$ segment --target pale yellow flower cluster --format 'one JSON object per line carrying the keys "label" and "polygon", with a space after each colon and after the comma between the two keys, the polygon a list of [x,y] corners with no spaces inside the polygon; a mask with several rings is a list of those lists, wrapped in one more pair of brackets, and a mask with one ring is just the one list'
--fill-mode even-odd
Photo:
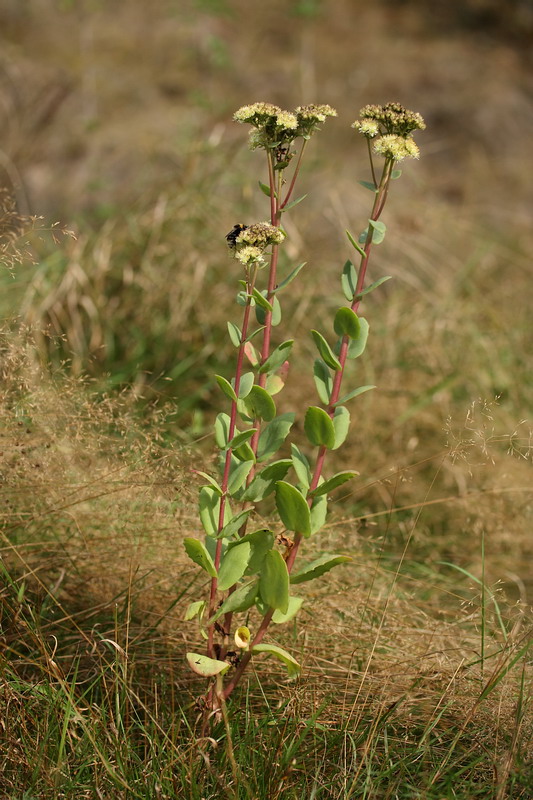
{"label": "pale yellow flower cluster", "polygon": [[268,222],[262,222],[253,224],[244,228],[235,240],[234,254],[236,259],[240,261],[243,265],[248,266],[254,263],[262,263],[264,260],[263,255],[266,248],[271,245],[281,244],[285,238],[285,234],[278,228],[269,224]]}
{"label": "pale yellow flower cluster", "polygon": [[234,115],[234,121],[251,124],[254,129],[250,132],[249,145],[251,149],[263,148],[272,152],[278,165],[288,166],[293,155],[290,150],[293,142],[296,138],[301,137],[308,139],[317,128],[319,123],[325,121],[328,116],[336,116],[336,111],[329,105],[312,104],[298,107],[295,111],[288,111],[269,103],[260,102],[241,107]]}
{"label": "pale yellow flower cluster", "polygon": [[418,159],[420,154],[419,149],[412,137],[404,137],[392,134],[388,134],[379,138],[373,142],[373,149],[376,154],[381,155],[387,158],[391,158],[396,161],[400,161],[406,158],[413,158]]}
{"label": "pale yellow flower cluster", "polygon": [[377,154],[396,161],[406,158],[419,158],[419,149],[411,135],[417,129],[422,130],[426,127],[423,118],[419,113],[408,110],[398,103],[389,103],[383,106],[377,105],[366,105],[360,112],[360,119],[354,122],[352,126],[368,139],[374,139],[373,150]]}

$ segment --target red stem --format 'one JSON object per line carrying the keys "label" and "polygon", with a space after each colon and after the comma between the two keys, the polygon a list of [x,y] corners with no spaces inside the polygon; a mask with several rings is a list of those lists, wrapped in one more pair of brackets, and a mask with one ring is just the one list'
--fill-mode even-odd
{"label": "red stem", "polygon": [[[241,340],[236,363],[234,390],[238,397],[243,365],[245,343],[248,333],[249,322],[251,307],[251,296],[255,283],[258,267],[254,267],[251,279],[247,279],[247,292],[248,298],[244,309]],[[226,452],[222,484],[222,495],[220,499],[218,527],[219,533],[224,526],[225,509],[231,464],[232,449],[228,448]],[[218,581],[217,577],[213,577],[210,584],[209,607],[209,617],[214,616]],[[232,401],[230,416],[230,422],[228,434],[228,442],[233,438],[236,426],[237,408],[236,402]],[[214,625],[210,625],[208,631],[207,655],[212,658],[214,654]],[[214,563],[217,572],[220,565],[222,546],[222,539],[217,539]]]}

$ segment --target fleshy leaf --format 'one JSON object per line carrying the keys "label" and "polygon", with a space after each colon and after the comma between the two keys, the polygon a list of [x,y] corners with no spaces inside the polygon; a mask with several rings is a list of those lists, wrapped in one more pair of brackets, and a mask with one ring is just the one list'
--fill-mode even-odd
{"label": "fleshy leaf", "polygon": [[188,537],[184,539],[184,546],[187,553],[191,560],[203,569],[212,577],[217,577],[217,572],[212,559],[203,543],[196,539]]}
{"label": "fleshy leaf", "polygon": [[308,262],[303,262],[297,266],[274,290],[275,294],[281,291],[293,281],[300,271],[306,264]]}
{"label": "fleshy leaf", "polygon": [[287,340],[281,344],[276,348],[259,368],[259,373],[269,373],[274,372],[288,359],[294,340]]}
{"label": "fleshy leaf", "polygon": [[259,502],[273,492],[275,487],[275,482],[284,478],[292,462],[288,459],[283,459],[274,462],[265,467],[258,473],[254,477],[241,497],[241,501]]}
{"label": "fleshy leaf", "polygon": [[232,548],[228,548],[226,552],[219,568],[218,579],[218,587],[220,591],[225,591],[238,582],[243,575],[247,567],[251,551],[251,547],[249,542],[242,542]]}
{"label": "fleshy leaf", "polygon": [[267,529],[262,529],[252,532],[243,537],[242,541],[249,541],[251,548],[251,554],[245,574],[255,574],[259,573],[262,567],[265,556],[272,548],[274,541],[274,536],[273,532]]}
{"label": "fleshy leaf", "polygon": [[184,621],[189,621],[197,617],[201,620],[206,608],[206,601],[197,601],[189,604],[185,613],[184,617]]}
{"label": "fleshy leaf", "polygon": [[306,457],[295,444],[291,444],[291,456],[292,464],[301,485],[307,490],[310,484],[312,476],[308,459]]}
{"label": "fleshy leaf", "polygon": [[327,515],[328,507],[327,495],[321,495],[313,499],[310,511],[311,525],[311,535],[315,534],[322,528],[325,523]]}
{"label": "fleshy leaf", "polygon": [[316,446],[324,446],[329,449],[333,449],[335,445],[335,430],[333,422],[325,410],[319,407],[310,406],[306,413],[304,421],[304,429],[307,437],[311,443]]}
{"label": "fleshy leaf", "polygon": [[329,369],[326,363],[321,359],[316,359],[314,362],[313,372],[315,385],[320,399],[323,403],[327,405],[330,399],[333,383],[332,377]]}
{"label": "fleshy leaf", "polygon": [[207,480],[211,487],[221,496],[223,493],[222,489],[216,480],[211,476],[207,473],[198,470],[194,470],[194,472],[202,477]]}
{"label": "fleshy leaf", "polygon": [[373,229],[372,238],[372,244],[380,244],[384,240],[386,232],[386,226],[383,222],[375,220],[369,220],[369,226]]}
{"label": "fleshy leaf", "polygon": [[285,212],[289,210],[294,207],[302,201],[307,197],[307,193],[298,198],[292,201],[291,201],[282,207],[281,212]]}
{"label": "fleshy leaf", "polygon": [[340,363],[334,354],[331,348],[321,333],[315,330],[310,330],[316,346],[322,359],[324,360],[327,365],[336,371],[341,369]]}
{"label": "fleshy leaf", "polygon": [[334,320],[334,329],[338,336],[348,335],[351,339],[357,339],[360,333],[360,326],[359,319],[355,313],[351,308],[344,306],[337,310]]}
{"label": "fleshy leaf", "polygon": [[[280,303],[277,297],[273,296],[270,301],[272,307],[271,324],[274,328],[280,324],[282,317],[282,312]],[[266,310],[258,304],[255,310],[257,320],[260,325],[264,325],[266,318]],[[266,296],[266,290],[263,290],[263,296]]]}
{"label": "fleshy leaf", "polygon": [[287,669],[288,677],[293,678],[299,674],[301,668],[297,661],[285,650],[275,645],[269,644],[259,644],[252,647],[252,652],[255,654],[264,652],[268,654],[273,655],[284,663]]}
{"label": "fleshy leaf", "polygon": [[263,601],[271,608],[278,609],[283,613],[287,613],[289,602],[289,576],[286,564],[281,554],[278,550],[271,550],[265,554],[263,562],[261,572],[259,579],[259,592]]}
{"label": "fleshy leaf", "polygon": [[341,446],[345,441],[349,431],[350,421],[350,415],[348,410],[343,406],[339,406],[335,408],[333,421],[335,440],[333,448],[334,450]]}
{"label": "fleshy leaf", "polygon": [[314,497],[327,494],[359,474],[354,471],[344,471],[336,474],[319,485],[313,491],[309,492],[309,496],[314,496]]}
{"label": "fleshy leaf", "polygon": [[246,400],[246,407],[250,415],[254,419],[261,419],[267,421],[272,420],[276,414],[276,406],[271,396],[267,390],[255,384],[252,388]]}
{"label": "fleshy leaf", "polygon": [[237,396],[233,388],[229,382],[223,377],[219,375],[214,375],[217,383],[224,394],[231,400],[236,402]]}
{"label": "fleshy leaf", "polygon": [[349,260],[347,260],[344,265],[341,280],[343,292],[347,300],[351,302],[356,291],[357,283],[357,272],[353,263]]}
{"label": "fleshy leaf", "polygon": [[233,537],[238,531],[253,511],[253,509],[245,509],[237,513],[236,515],[229,519],[221,531],[215,537],[221,539]]}
{"label": "fleshy leaf", "polygon": [[353,359],[358,357],[363,353],[366,346],[369,330],[369,325],[367,320],[363,317],[359,317],[360,329],[359,336],[355,339],[350,340],[347,353],[347,357]]}
{"label": "fleshy leaf", "polygon": [[251,447],[248,443],[249,442],[245,442],[232,450],[235,457],[242,461],[251,461],[255,463],[256,458],[254,453]]}
{"label": "fleshy leaf", "polygon": [[229,495],[234,495],[243,485],[253,466],[253,461],[248,460],[248,461],[239,462],[232,470],[228,482],[228,490]]}
{"label": "fleshy leaf", "polygon": [[375,183],[362,180],[359,180],[358,183],[365,188],[366,188],[375,193],[377,191],[377,187]]}
{"label": "fleshy leaf", "polygon": [[203,677],[211,677],[220,674],[224,674],[231,666],[227,661],[221,661],[209,658],[207,656],[195,653],[187,653],[186,657],[190,667],[197,674]]}
{"label": "fleshy leaf", "polygon": [[365,385],[353,390],[339,399],[335,405],[336,406],[340,405],[368,391],[376,388],[376,385]]}
{"label": "fleshy leaf", "polygon": [[252,293],[257,305],[267,311],[272,312],[273,308],[272,304],[268,301],[265,295],[266,290],[264,294],[260,292],[257,288],[254,288]]}
{"label": "fleshy leaf", "polygon": [[288,530],[298,532],[305,536],[309,536],[311,531],[310,516],[309,506],[305,498],[297,488],[284,481],[278,481],[276,484],[276,505],[280,518]]}
{"label": "fleshy leaf", "polygon": [[[254,384],[254,377],[255,377],[253,372],[245,372],[241,377],[239,385],[238,398],[242,399],[246,398]],[[232,388],[234,388],[233,380],[232,382]]]}
{"label": "fleshy leaf", "polygon": [[284,379],[279,375],[271,375],[267,377],[266,387],[266,391],[272,396],[279,393],[282,389],[285,384]]}
{"label": "fleshy leaf", "polygon": [[235,449],[239,447],[243,444],[250,440],[256,431],[256,429],[252,428],[240,433],[237,433],[231,440],[228,444],[228,447]]}
{"label": "fleshy leaf", "polygon": [[[350,242],[359,254],[364,257],[366,254],[364,250],[356,240],[352,234],[346,229],[346,234]],[[366,243],[367,229],[360,235],[359,239],[362,243]],[[351,299],[350,297],[346,299]]]}
{"label": "fleshy leaf", "polygon": [[290,580],[291,584],[297,584],[305,582],[321,576],[338,564],[349,562],[353,560],[350,556],[344,555],[338,555],[324,554],[305,566],[298,572],[291,575]]}
{"label": "fleshy leaf", "polygon": [[207,625],[211,625],[218,619],[226,613],[230,613],[246,611],[254,604],[258,588],[258,581],[254,580],[238,587],[235,591],[231,593],[210,619],[208,620]]}
{"label": "fleshy leaf", "polygon": [[356,295],[355,299],[360,299],[364,296],[368,294],[380,286],[385,282],[391,279],[393,276],[383,276],[383,277],[375,281],[366,288]]}
{"label": "fleshy leaf", "polygon": [[289,621],[296,616],[304,601],[303,598],[292,596],[289,599],[289,604],[287,612],[285,614],[278,610],[275,611],[272,617],[272,622],[275,624],[283,624]]}
{"label": "fleshy leaf", "polygon": [[228,444],[229,438],[230,418],[228,414],[224,413],[219,413],[216,418],[214,427],[216,444],[221,449],[225,449]]}
{"label": "fleshy leaf", "polygon": [[208,536],[216,536],[218,532],[218,526],[220,506],[220,495],[217,490],[210,486],[204,486],[200,488],[199,497],[199,515],[204,529]]}
{"label": "fleshy leaf", "polygon": [[271,197],[271,190],[269,185],[262,183],[259,179],[258,183],[261,190],[267,197]]}
{"label": "fleshy leaf", "polygon": [[235,347],[239,347],[241,343],[241,338],[242,336],[240,328],[232,322],[227,321],[228,332],[232,343]]}
{"label": "fleshy leaf", "polygon": [[259,358],[257,352],[251,342],[247,341],[244,346],[244,352],[252,366],[256,367],[259,363]]}
{"label": "fleshy leaf", "polygon": [[265,460],[278,451],[285,440],[290,430],[296,415],[292,412],[288,412],[277,416],[265,426],[259,438],[257,456],[258,461]]}

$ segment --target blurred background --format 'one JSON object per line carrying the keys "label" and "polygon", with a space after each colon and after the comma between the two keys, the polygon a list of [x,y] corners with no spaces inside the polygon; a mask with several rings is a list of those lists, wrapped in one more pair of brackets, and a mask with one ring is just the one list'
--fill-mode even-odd
{"label": "blurred background", "polygon": [[[337,275],[349,254],[344,229],[361,230],[368,215],[369,195],[357,182],[369,178],[364,141],[350,127],[363,104],[397,101],[425,116],[427,130],[418,134],[420,162],[407,162],[386,207],[387,239],[372,256],[371,278],[389,274],[395,278],[364,303],[372,331],[368,348],[349,381],[378,384],[378,391],[358,399],[351,444],[338,454],[332,468],[350,465],[361,472],[360,485],[340,502],[342,513],[363,527],[398,507],[394,531],[400,542],[416,516],[417,559],[452,553],[466,564],[476,560],[484,532],[497,559],[496,578],[504,567],[522,582],[529,580],[525,564],[532,553],[530,420],[533,397],[531,304],[533,75],[532,69],[533,7],[531,0],[435,0],[271,0],[267,3],[236,0],[3,0],[0,11],[0,169],[3,185],[14,194],[19,214],[42,217],[29,241],[33,258],[2,274],[0,313],[8,325],[28,327],[46,358],[72,375],[89,376],[97,390],[128,393],[139,406],[170,403],[174,414],[164,434],[187,445],[199,439],[207,461],[212,454],[211,422],[219,406],[212,371],[231,376],[231,351],[225,321],[236,318],[235,293],[238,276],[223,239],[234,223],[264,220],[269,210],[256,182],[267,179],[261,153],[247,150],[247,129],[231,121],[239,106],[264,99],[289,109],[308,102],[329,103],[339,112],[309,144],[297,192],[309,195],[285,220],[288,236],[282,269],[307,261],[294,294],[284,296],[283,336],[300,337],[280,409],[302,408],[314,392],[310,366],[313,349],[307,330],[343,302]],[[384,531],[371,528],[376,542]]]}

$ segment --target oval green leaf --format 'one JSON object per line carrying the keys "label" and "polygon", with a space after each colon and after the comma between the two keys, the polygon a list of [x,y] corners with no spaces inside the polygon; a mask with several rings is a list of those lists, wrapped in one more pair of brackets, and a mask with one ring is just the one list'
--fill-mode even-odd
{"label": "oval green leaf", "polygon": [[345,297],[348,301],[352,301],[357,288],[357,272],[353,263],[349,260],[347,260],[344,265],[341,280],[342,289]]}
{"label": "oval green leaf", "polygon": [[289,412],[277,416],[265,426],[259,438],[257,454],[257,460],[261,461],[265,460],[278,451],[285,440],[291,428],[295,418],[294,412]]}
{"label": "oval green leaf", "polygon": [[365,385],[353,390],[339,399],[335,405],[336,406],[340,405],[366,392],[376,388],[376,385]]}
{"label": "oval green leaf", "polygon": [[294,340],[287,340],[281,344],[276,348],[259,368],[259,373],[268,373],[275,372],[288,359]]}
{"label": "oval green leaf", "polygon": [[299,273],[301,269],[305,266],[307,262],[302,262],[293,270],[291,272],[274,290],[275,294],[281,291],[289,285]]}
{"label": "oval green leaf", "polygon": [[334,329],[338,336],[348,335],[351,339],[357,339],[360,333],[360,326],[359,319],[355,313],[351,308],[345,306],[340,308],[339,308],[335,315],[334,322]]}
{"label": "oval green leaf", "polygon": [[253,461],[249,460],[247,461],[239,462],[232,470],[229,477],[227,490],[230,495],[234,495],[243,485],[253,466]]}
{"label": "oval green leaf", "polygon": [[252,388],[246,400],[246,405],[248,412],[253,419],[261,419],[268,422],[272,420],[276,414],[276,406],[271,396],[267,390],[255,384]]}
{"label": "oval green leaf", "polygon": [[223,539],[233,537],[239,530],[248,518],[248,517],[253,511],[253,509],[244,509],[228,520],[222,530],[217,534],[216,538]]}
{"label": "oval green leaf", "polygon": [[251,547],[249,542],[243,542],[227,550],[219,568],[218,579],[218,587],[220,591],[225,591],[238,582],[243,575],[247,567],[251,551]]}
{"label": "oval green leaf", "polygon": [[242,336],[240,328],[232,322],[227,321],[228,332],[232,343],[235,347],[239,347],[241,343],[241,338]]}
{"label": "oval green leaf", "polygon": [[190,667],[197,674],[203,677],[211,677],[220,674],[224,674],[231,666],[227,661],[221,661],[209,658],[207,656],[195,653],[187,653],[186,657]]}
{"label": "oval green leaf", "polygon": [[364,351],[366,346],[369,330],[369,325],[367,320],[363,317],[359,317],[360,330],[359,335],[356,339],[351,339],[348,348],[347,357],[353,359],[359,357]]}
{"label": "oval green leaf", "polygon": [[333,383],[332,377],[329,369],[326,363],[321,359],[315,359],[313,370],[315,384],[320,400],[327,405],[330,399]]}
{"label": "oval green leaf", "polygon": [[290,580],[291,584],[297,584],[305,582],[321,576],[330,570],[335,566],[339,564],[349,562],[353,560],[350,556],[342,555],[336,555],[324,554],[304,567],[298,572],[291,575]]}
{"label": "oval green leaf", "polygon": [[289,599],[289,604],[287,612],[283,613],[279,610],[275,611],[272,617],[272,622],[275,624],[284,624],[294,618],[300,609],[305,599],[293,596],[292,595]]}
{"label": "oval green leaf", "polygon": [[328,506],[327,495],[321,495],[313,499],[310,511],[311,525],[311,535],[313,535],[321,529],[325,523],[328,510]]}
{"label": "oval green leaf", "polygon": [[274,462],[266,467],[254,476],[254,477],[240,499],[241,501],[258,502],[262,500],[274,491],[276,481],[283,479],[291,465],[291,460],[287,459],[283,459]]}
{"label": "oval green leaf", "polygon": [[207,572],[213,578],[217,577],[217,571],[211,557],[207,551],[204,544],[198,540],[193,538],[188,537],[184,539],[184,546],[188,556],[195,563]]}
{"label": "oval green leaf", "polygon": [[325,494],[327,494],[359,474],[357,471],[345,471],[338,473],[326,480],[312,491],[309,492],[309,496],[319,496]]}
{"label": "oval green leaf", "polygon": [[[270,301],[272,306],[271,320],[271,324],[274,328],[280,324],[282,317],[282,312],[280,303],[277,297],[273,296]],[[260,325],[264,325],[266,321],[266,310],[258,304],[255,310],[257,320]],[[266,290],[262,291],[266,294]]]}
{"label": "oval green leaf", "polygon": [[215,425],[214,424],[215,440],[217,445],[220,449],[224,449],[228,446],[230,423],[230,417],[225,413],[219,413],[216,418]]}
{"label": "oval green leaf", "polygon": [[258,587],[258,581],[254,580],[238,587],[235,591],[231,593],[210,619],[206,623],[208,626],[213,624],[219,618],[227,613],[232,613],[246,611],[254,604],[256,598]]}
{"label": "oval green leaf", "polygon": [[297,661],[285,650],[277,646],[269,644],[260,644],[252,647],[251,649],[253,654],[262,653],[266,653],[274,656],[284,663],[289,677],[291,678],[296,677],[299,673],[301,668]]}
{"label": "oval green leaf", "polygon": [[242,399],[246,398],[253,386],[255,377],[253,372],[245,372],[241,377],[239,384],[238,398]]}
{"label": "oval green leaf", "polygon": [[306,413],[304,423],[304,429],[307,437],[311,443],[316,446],[324,446],[332,450],[335,446],[335,430],[333,422],[325,410],[319,407],[311,406]]}
{"label": "oval green leaf", "polygon": [[223,377],[218,375],[214,375],[218,385],[224,394],[230,399],[235,402],[237,401],[237,396],[233,388],[229,382]]}
{"label": "oval green leaf", "polygon": [[281,554],[278,550],[271,550],[265,554],[263,562],[261,572],[259,579],[259,592],[262,599],[270,608],[278,609],[283,613],[287,612],[289,604],[289,576],[286,564]]}
{"label": "oval green leaf", "polygon": [[324,360],[327,365],[336,371],[341,370],[341,365],[340,363],[334,354],[331,348],[323,336],[317,330],[310,330],[316,346],[322,359]]}
{"label": "oval green leaf", "polygon": [[345,441],[349,431],[350,421],[350,415],[348,410],[343,406],[339,406],[335,408],[333,421],[335,440],[333,448],[334,450],[341,446]]}
{"label": "oval green leaf", "polygon": [[280,517],[283,523],[288,530],[298,532],[305,536],[310,535],[311,529],[309,506],[305,498],[297,488],[284,481],[276,481],[276,506]]}

